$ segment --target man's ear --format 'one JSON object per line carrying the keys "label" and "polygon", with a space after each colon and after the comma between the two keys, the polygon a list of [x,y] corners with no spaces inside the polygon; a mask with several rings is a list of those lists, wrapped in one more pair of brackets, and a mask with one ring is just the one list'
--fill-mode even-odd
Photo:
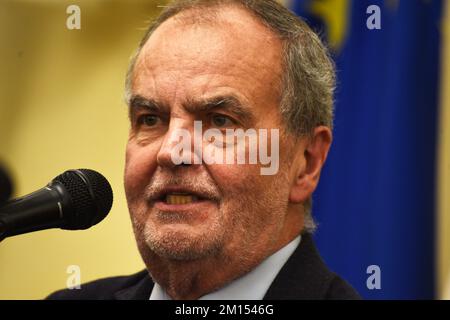
{"label": "man's ear", "polygon": [[327,157],[332,140],[332,133],[329,127],[323,126],[315,127],[312,137],[307,138],[306,146],[303,153],[298,155],[301,159],[298,160],[299,165],[297,171],[291,190],[289,197],[289,200],[294,203],[302,203],[308,199],[316,188],[320,177],[320,173]]}

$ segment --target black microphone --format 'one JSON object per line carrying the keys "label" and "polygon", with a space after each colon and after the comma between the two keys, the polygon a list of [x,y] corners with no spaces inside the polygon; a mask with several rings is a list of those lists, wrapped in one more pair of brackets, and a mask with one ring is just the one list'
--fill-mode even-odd
{"label": "black microphone", "polygon": [[47,186],[26,196],[9,201],[4,205],[0,207],[0,241],[7,237],[52,228],[60,228],[66,230],[79,230],[86,229],[98,223],[104,219],[111,209],[113,200],[113,193],[110,185],[106,178],[98,172],[87,169],[80,169],[67,171],[53,179]]}
{"label": "black microphone", "polygon": [[12,184],[11,179],[6,169],[0,165],[0,205],[2,204],[9,199],[13,191],[13,187]]}

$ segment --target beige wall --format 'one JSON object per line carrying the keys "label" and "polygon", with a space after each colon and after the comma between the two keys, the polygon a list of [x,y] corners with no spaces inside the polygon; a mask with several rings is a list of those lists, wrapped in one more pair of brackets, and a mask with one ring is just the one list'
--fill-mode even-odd
{"label": "beige wall", "polygon": [[[136,248],[128,216],[122,183],[124,152],[128,128],[126,107],[122,100],[124,77],[129,59],[143,33],[147,20],[153,16],[164,1],[87,0],[69,1],[54,0],[18,1],[2,0],[0,4],[0,97],[0,159],[4,159],[14,173],[17,187],[16,195],[23,195],[42,187],[58,174],[70,168],[92,168],[104,174],[110,181],[116,197],[111,212],[104,222],[86,231],[72,231],[50,230],[9,238],[0,243],[0,299],[41,299],[52,291],[66,286],[68,265],[80,265],[82,282],[106,276],[132,273],[144,267]],[[69,31],[66,27],[66,7],[74,3],[81,7],[81,30]]]}

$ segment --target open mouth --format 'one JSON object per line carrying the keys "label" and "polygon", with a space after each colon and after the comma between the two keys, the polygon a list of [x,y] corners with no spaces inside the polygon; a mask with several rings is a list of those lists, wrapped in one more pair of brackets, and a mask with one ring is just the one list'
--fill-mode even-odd
{"label": "open mouth", "polygon": [[190,208],[194,208],[193,205],[207,205],[219,202],[219,198],[214,194],[208,190],[196,189],[189,187],[184,187],[179,185],[177,186],[167,186],[156,191],[153,194],[149,195],[149,201],[157,205],[160,209],[167,210],[172,210],[176,209],[178,210]]}
{"label": "open mouth", "polygon": [[182,205],[193,204],[211,200],[207,195],[204,195],[191,190],[174,190],[166,189],[161,191],[153,197],[153,201],[161,203],[168,205]]}
{"label": "open mouth", "polygon": [[201,199],[197,196],[192,194],[184,193],[171,193],[163,196],[161,199],[164,203],[171,205],[179,205],[188,204],[196,202],[197,202]]}

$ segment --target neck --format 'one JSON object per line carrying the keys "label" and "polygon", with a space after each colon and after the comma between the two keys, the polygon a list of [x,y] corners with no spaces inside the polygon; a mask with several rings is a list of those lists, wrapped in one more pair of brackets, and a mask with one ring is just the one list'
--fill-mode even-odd
{"label": "neck", "polygon": [[[165,259],[155,255],[151,262],[151,268],[149,268],[153,279],[163,288],[172,299],[179,300],[192,300],[197,299],[206,294],[215,291],[246,272],[251,269],[245,266],[246,262],[236,258],[220,254],[220,255],[203,259],[188,261],[177,261]],[[236,265],[240,266],[238,274],[236,271]]]}

